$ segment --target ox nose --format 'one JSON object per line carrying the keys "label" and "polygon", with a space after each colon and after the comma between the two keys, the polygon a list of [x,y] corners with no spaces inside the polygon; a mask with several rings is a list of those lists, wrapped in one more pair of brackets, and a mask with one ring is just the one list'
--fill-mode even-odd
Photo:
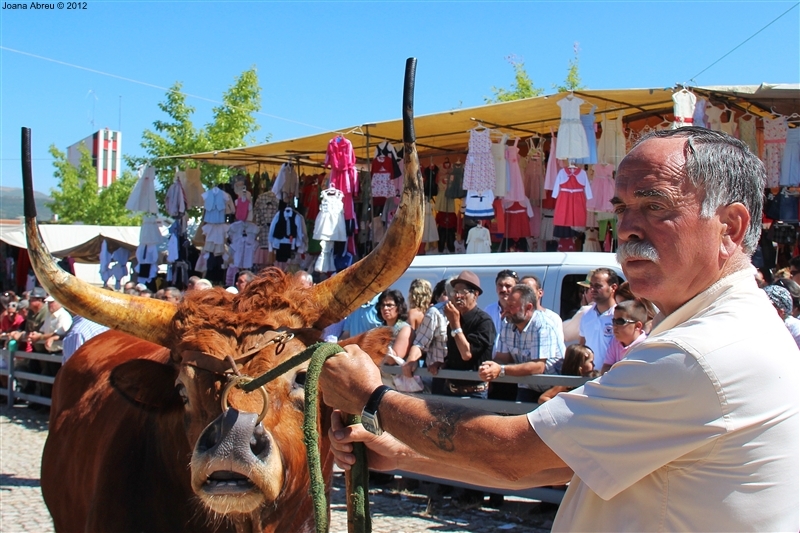
{"label": "ox nose", "polygon": [[257,423],[258,415],[254,413],[242,412],[230,407],[205,428],[198,440],[196,448],[199,453],[211,453],[219,457],[234,458],[242,459],[248,452],[257,457],[261,458],[269,453],[270,445],[270,437],[262,425]]}

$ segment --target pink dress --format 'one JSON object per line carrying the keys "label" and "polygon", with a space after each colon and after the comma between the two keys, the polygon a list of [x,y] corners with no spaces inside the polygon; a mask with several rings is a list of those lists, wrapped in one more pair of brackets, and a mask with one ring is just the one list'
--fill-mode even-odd
{"label": "pink dress", "polygon": [[543,195],[544,175],[544,153],[539,145],[530,148],[527,157],[528,160],[525,168],[524,179],[524,186],[526,194],[533,204],[537,205]]}
{"label": "pink dress", "polygon": [[556,204],[553,222],[555,226],[578,227],[585,227],[587,215],[586,200],[592,198],[592,192],[585,171],[577,167],[564,169],[559,172],[552,195],[556,198]]}
{"label": "pink dress", "polygon": [[496,181],[495,166],[491,149],[490,130],[485,129],[481,130],[471,130],[469,142],[469,151],[464,169],[463,190],[482,192],[488,190],[494,190]]}
{"label": "pink dress", "polygon": [[599,164],[594,166],[594,178],[591,183],[592,193],[593,197],[587,201],[587,210],[604,213],[613,213],[613,207],[610,202],[614,195],[613,165],[607,164]]}
{"label": "pink dress", "polygon": [[345,219],[350,220],[355,219],[353,196],[359,193],[359,185],[356,167],[356,159],[351,142],[342,136],[337,136],[329,141],[324,166],[331,168],[330,185],[344,193],[343,199]]}

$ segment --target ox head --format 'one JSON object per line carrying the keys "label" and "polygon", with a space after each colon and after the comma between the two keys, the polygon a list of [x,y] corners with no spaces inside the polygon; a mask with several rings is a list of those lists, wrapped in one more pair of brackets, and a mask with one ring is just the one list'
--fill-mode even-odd
{"label": "ox head", "polygon": [[[112,373],[112,383],[119,392],[144,409],[182,411],[187,441],[193,449],[191,463],[191,487],[205,506],[216,515],[247,514],[266,517],[279,505],[287,504],[297,515],[308,514],[308,481],[301,428],[305,367],[298,367],[266,385],[264,392],[247,393],[231,388],[225,402],[232,408],[223,412],[221,400],[231,371],[257,377],[320,339],[321,329],[338,321],[390,286],[410,266],[422,238],[424,199],[413,133],[413,62],[407,65],[404,107],[405,182],[401,205],[383,240],[368,256],[335,276],[311,288],[302,288],[295,279],[276,269],[267,269],[238,296],[219,289],[189,293],[181,304],[126,295],[93,287],[58,268],[44,245],[36,221],[30,158],[30,129],[23,128],[22,139],[26,229],[30,260],[40,282],[56,300],[73,313],[170,349],[171,364],[166,365],[140,358],[118,366]],[[377,331],[355,340],[378,361],[385,354],[390,332]]]}

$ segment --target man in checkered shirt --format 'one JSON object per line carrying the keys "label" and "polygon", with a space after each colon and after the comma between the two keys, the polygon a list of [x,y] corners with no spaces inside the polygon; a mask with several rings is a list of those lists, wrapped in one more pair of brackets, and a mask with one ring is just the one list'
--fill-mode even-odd
{"label": "man in checkered shirt", "polygon": [[[448,300],[449,291],[453,289],[449,282],[452,278],[437,283],[433,291],[432,299],[436,303],[428,308],[422,321],[416,330],[413,344],[408,353],[403,369],[404,376],[411,377],[415,369],[419,367],[419,363],[424,351],[426,366],[432,375],[436,375],[443,364],[447,353],[447,330],[448,322],[443,310],[445,304]],[[434,378],[431,390],[432,394],[443,394],[445,380],[440,378]]]}
{"label": "man in checkered shirt", "polygon": [[[482,380],[489,381],[506,376],[525,376],[539,374],[559,374],[564,354],[556,330],[551,321],[547,319],[542,311],[538,311],[538,295],[529,285],[519,284],[514,286],[503,311],[504,322],[500,331],[497,352],[494,360],[482,363],[479,372]],[[516,401],[536,403],[540,394],[546,390],[546,386],[519,384]]]}

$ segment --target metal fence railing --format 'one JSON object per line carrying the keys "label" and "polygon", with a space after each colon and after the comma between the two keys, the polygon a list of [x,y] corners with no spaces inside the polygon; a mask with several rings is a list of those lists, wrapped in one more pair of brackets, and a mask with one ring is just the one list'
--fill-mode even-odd
{"label": "metal fence railing", "polygon": [[16,351],[12,352],[7,349],[0,349],[0,358],[5,363],[0,366],[0,376],[6,376],[7,380],[6,387],[0,387],[0,395],[6,396],[9,405],[13,405],[15,399],[21,399],[30,402],[50,406],[52,402],[50,398],[34,394],[25,393],[15,390],[15,382],[17,379],[30,381],[52,385],[56,377],[22,371],[15,371],[14,359],[17,358],[36,360],[44,362],[61,364],[62,360],[61,354],[57,355],[33,352]]}

